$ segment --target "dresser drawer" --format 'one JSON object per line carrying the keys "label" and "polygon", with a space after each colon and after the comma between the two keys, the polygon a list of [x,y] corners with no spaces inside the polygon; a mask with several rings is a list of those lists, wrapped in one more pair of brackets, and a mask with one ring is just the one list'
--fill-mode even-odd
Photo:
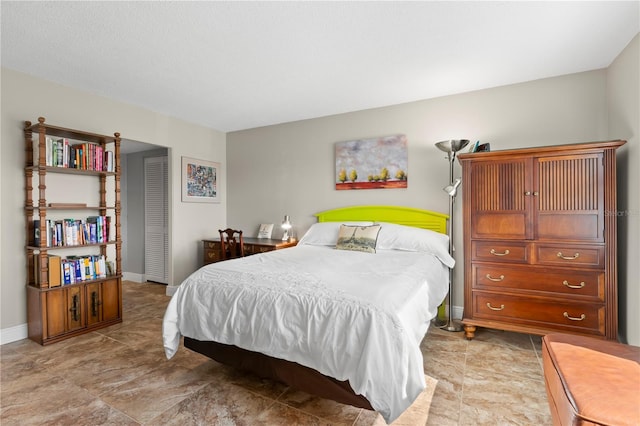
{"label": "dresser drawer", "polygon": [[583,298],[590,300],[604,300],[604,273],[596,271],[583,271],[535,268],[530,266],[522,267],[512,267],[499,264],[473,264],[472,268],[473,278],[473,287],[478,289],[489,288],[497,288],[508,291],[546,292],[555,295]]}
{"label": "dresser drawer", "polygon": [[245,244],[244,248],[245,250],[245,255],[249,255],[268,252],[274,250],[274,248],[269,246],[265,246],[256,244]]}
{"label": "dresser drawer", "polygon": [[221,260],[220,257],[221,246],[219,241],[213,241],[203,240],[203,264],[205,265],[211,263],[217,262]]}
{"label": "dresser drawer", "polygon": [[508,242],[498,241],[500,242],[478,241],[472,241],[472,261],[479,261],[501,262],[518,263],[528,263],[529,257],[529,247],[527,243]]}
{"label": "dresser drawer", "polygon": [[604,268],[604,246],[558,245],[535,244],[535,249],[536,263],[542,265],[555,265],[600,268]]}
{"label": "dresser drawer", "polygon": [[604,335],[604,328],[605,308],[604,304],[586,303],[574,303],[559,299],[529,298],[477,291],[473,293],[474,305],[473,319],[482,319],[496,321],[502,321],[535,327],[551,328],[557,330],[572,331],[600,335]]}

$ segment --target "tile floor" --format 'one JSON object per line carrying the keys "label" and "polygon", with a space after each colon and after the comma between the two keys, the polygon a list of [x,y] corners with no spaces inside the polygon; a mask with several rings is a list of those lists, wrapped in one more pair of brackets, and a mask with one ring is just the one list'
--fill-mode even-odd
{"label": "tile floor", "polygon": [[[312,397],[279,384],[241,374],[184,348],[170,361],[164,357],[161,339],[161,322],[168,299],[163,285],[123,282],[124,323],[44,347],[27,339],[0,346],[0,425],[11,425],[238,425],[370,425],[375,417],[374,413]],[[539,337],[520,334],[480,329],[472,341],[465,340],[462,335],[432,328],[422,343],[425,373],[439,380],[433,399],[427,425],[551,425],[542,375]]]}

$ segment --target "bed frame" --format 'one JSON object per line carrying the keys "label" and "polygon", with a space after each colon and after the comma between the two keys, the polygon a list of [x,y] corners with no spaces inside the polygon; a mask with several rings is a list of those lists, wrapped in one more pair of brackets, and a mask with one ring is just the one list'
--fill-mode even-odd
{"label": "bed frame", "polygon": [[[372,410],[370,403],[361,395],[355,394],[347,381],[341,381],[322,374],[312,369],[293,362],[271,357],[260,353],[242,349],[235,346],[208,341],[200,341],[190,338],[184,337],[184,346],[221,363],[241,370],[253,373],[261,377],[275,380],[283,383],[291,387],[319,397],[362,408]],[[318,222],[367,221],[393,223],[446,233],[448,215],[436,212],[408,207],[394,206],[352,206],[325,211],[316,214]]]}

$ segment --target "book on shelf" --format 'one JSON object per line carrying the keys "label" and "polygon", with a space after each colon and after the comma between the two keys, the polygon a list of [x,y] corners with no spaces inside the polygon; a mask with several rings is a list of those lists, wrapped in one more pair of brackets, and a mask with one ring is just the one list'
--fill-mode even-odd
{"label": "book on shelf", "polygon": [[59,167],[64,167],[64,140],[60,139],[56,141],[56,150],[54,154],[55,156],[55,162],[54,166]]}
{"label": "book on shelf", "polygon": [[75,259],[77,260],[73,260],[73,262],[75,273],[75,282],[82,282],[84,277],[83,270],[80,259]]}
{"label": "book on shelf", "polygon": [[87,223],[89,227],[89,243],[100,243],[101,238],[99,234],[99,224],[101,220],[101,216],[91,216],[87,218]]}
{"label": "book on shelf", "polygon": [[105,151],[104,164],[104,170],[108,172],[114,172],[113,153],[112,151]]}
{"label": "book on shelf", "polygon": [[46,166],[52,166],[53,164],[53,158],[52,154],[53,148],[53,139],[50,137],[46,137],[45,148],[46,163],[45,161]]}
{"label": "book on shelf", "polygon": [[75,268],[72,274],[73,263],[67,259],[62,259],[62,285],[66,285],[75,283]]}
{"label": "book on shelf", "polygon": [[64,167],[69,168],[69,140],[66,138],[62,138],[57,140],[58,146],[58,151],[60,156],[58,160],[58,167]]}

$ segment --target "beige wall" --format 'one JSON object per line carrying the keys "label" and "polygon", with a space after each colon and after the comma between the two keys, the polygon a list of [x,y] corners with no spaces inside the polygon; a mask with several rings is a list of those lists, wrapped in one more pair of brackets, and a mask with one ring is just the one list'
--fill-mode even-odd
{"label": "beige wall", "polygon": [[627,140],[627,144],[619,150],[618,161],[618,223],[619,261],[619,290],[620,330],[621,338],[626,338],[626,342],[640,346],[640,264],[640,191],[640,119],[640,35],[637,35],[607,70],[609,119],[609,136]]}
{"label": "beige wall", "polygon": [[170,284],[177,285],[200,265],[198,250],[201,237],[226,224],[226,198],[222,195],[220,204],[181,203],[180,170],[181,155],[222,162],[222,169],[219,184],[224,194],[226,184],[225,167],[226,147],[224,133],[146,110],[41,80],[3,68],[1,76],[1,171],[0,286],[0,328],[3,342],[26,330],[26,304],[24,242],[24,149],[22,127],[25,120],[35,122],[39,116],[44,116],[48,123],[108,135],[119,131],[123,138],[145,142],[169,148],[170,197],[169,208],[170,222],[174,224],[170,232],[170,263],[169,268]]}
{"label": "beige wall", "polygon": [[[228,189],[228,223],[254,235],[260,223],[280,223],[285,214],[290,215],[299,236],[316,220],[313,214],[324,210],[348,205],[369,204],[404,205],[448,212],[448,199],[441,189],[448,183],[448,164],[443,153],[433,145],[439,140],[463,138],[491,143],[492,150],[591,141],[623,137],[608,131],[607,70],[598,70],[417,102],[230,133],[227,137]],[[340,141],[386,135],[406,133],[409,145],[408,189],[404,190],[378,190],[336,191],[334,185],[334,143]],[[454,274],[454,314],[461,315],[463,279],[460,267]],[[454,214],[455,246],[462,247],[461,210],[458,201]],[[462,249],[454,256],[462,264]],[[638,283],[638,269],[631,272]],[[456,164],[455,176],[460,176],[460,167]]]}
{"label": "beige wall", "polygon": [[[50,123],[108,134],[118,131],[126,138],[168,147],[170,163],[171,279],[175,286],[199,265],[198,244],[200,239],[227,225],[244,229],[249,234],[255,234],[260,223],[280,223],[285,214],[290,214],[299,237],[315,220],[313,213],[336,207],[360,204],[405,205],[447,212],[448,200],[441,189],[448,181],[448,162],[433,144],[442,139],[461,138],[490,142],[493,149],[500,149],[621,138],[630,140],[621,152],[619,164],[619,204],[630,213],[621,219],[620,286],[621,302],[621,339],[639,345],[638,290],[640,280],[638,219],[640,190],[628,182],[638,182],[639,151],[638,146],[638,43],[637,36],[609,69],[582,73],[417,102],[230,133],[225,136],[220,132],[3,69],[1,77],[2,96],[0,162],[1,218],[0,237],[0,330],[3,338],[26,324],[24,253],[20,248],[24,245],[22,121],[45,116]],[[397,133],[406,133],[409,143],[409,188],[402,190],[334,191],[334,142]],[[222,162],[221,204],[189,204],[180,202],[180,159],[182,155]],[[462,306],[462,275],[455,272],[454,306]],[[460,207],[458,202],[454,216],[457,246],[461,248]],[[281,235],[279,230],[274,230],[274,238]],[[455,257],[462,262],[460,249]]]}

